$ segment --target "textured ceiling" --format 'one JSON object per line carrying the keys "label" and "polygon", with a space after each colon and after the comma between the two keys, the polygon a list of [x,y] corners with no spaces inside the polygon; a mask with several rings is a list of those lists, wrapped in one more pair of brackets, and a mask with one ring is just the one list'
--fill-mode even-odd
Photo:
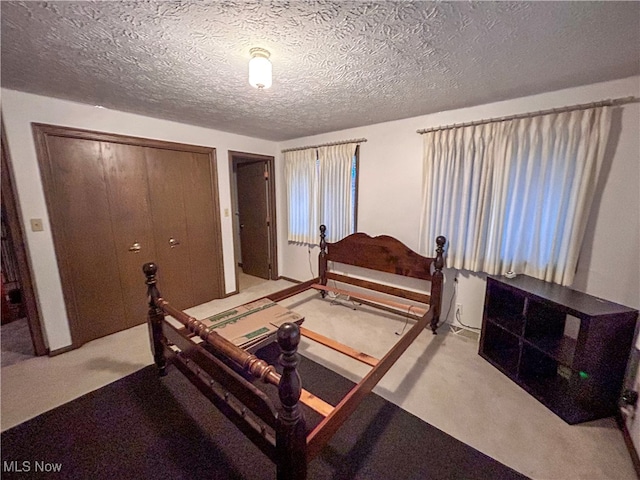
{"label": "textured ceiling", "polygon": [[[640,74],[640,2],[522,2],[204,1],[1,2],[2,87],[50,96],[277,141],[490,102]],[[247,64],[252,46],[269,49],[275,78],[271,88],[261,92],[247,85]]]}

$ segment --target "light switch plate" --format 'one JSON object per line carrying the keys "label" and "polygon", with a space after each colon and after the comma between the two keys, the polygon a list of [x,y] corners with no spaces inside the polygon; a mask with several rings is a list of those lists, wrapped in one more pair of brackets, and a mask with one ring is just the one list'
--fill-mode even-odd
{"label": "light switch plate", "polygon": [[35,232],[43,231],[43,223],[42,219],[31,219],[30,222],[32,231]]}

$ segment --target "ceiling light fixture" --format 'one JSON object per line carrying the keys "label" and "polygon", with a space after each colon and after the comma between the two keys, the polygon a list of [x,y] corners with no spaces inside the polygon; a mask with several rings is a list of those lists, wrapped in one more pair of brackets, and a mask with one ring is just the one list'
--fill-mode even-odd
{"label": "ceiling light fixture", "polygon": [[249,62],[249,83],[254,87],[260,89],[268,89],[272,84],[272,65],[269,59],[270,54],[267,50],[260,48],[252,48],[250,51],[251,58]]}

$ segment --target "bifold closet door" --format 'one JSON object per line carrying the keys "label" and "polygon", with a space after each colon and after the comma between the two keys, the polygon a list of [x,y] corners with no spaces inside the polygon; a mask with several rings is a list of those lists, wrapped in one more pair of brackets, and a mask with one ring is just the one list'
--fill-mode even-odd
{"label": "bifold closet door", "polygon": [[74,138],[48,136],[47,143],[49,157],[55,159],[47,173],[49,182],[48,189],[51,220],[54,229],[61,279],[68,288],[63,289],[69,318],[72,323],[72,328],[74,344],[80,345],[93,339],[127,328],[127,313],[123,299],[118,248],[114,238],[112,224],[112,206],[110,190],[114,188],[101,161],[101,142]]}
{"label": "bifold closet door", "polygon": [[159,265],[158,285],[163,295],[176,307],[183,309],[221,297],[224,293],[224,287],[214,151],[206,148],[35,124],[34,132],[60,276],[74,347],[145,322],[148,309],[142,264],[153,261]]}
{"label": "bifold closet door", "polygon": [[152,148],[146,148],[147,166],[151,212],[156,249],[156,262],[159,268],[158,277],[161,294],[177,308],[184,309],[212,300],[220,289],[218,259],[215,255],[216,250],[215,219],[212,182],[213,176],[211,159],[207,154]]}
{"label": "bifold closet door", "polygon": [[151,220],[151,209],[149,201],[145,147],[106,142],[101,142],[101,155],[106,182],[113,240],[119,271],[119,276],[125,313],[125,317],[113,327],[120,330],[134,326],[146,321],[148,306],[145,301],[146,289],[141,272],[141,265],[156,260],[156,248]]}

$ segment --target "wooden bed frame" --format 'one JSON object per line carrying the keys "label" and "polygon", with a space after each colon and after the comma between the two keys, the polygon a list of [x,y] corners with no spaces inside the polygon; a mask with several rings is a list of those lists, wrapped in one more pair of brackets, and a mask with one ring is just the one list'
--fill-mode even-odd
{"label": "wooden bed frame", "polygon": [[[430,258],[419,255],[394,238],[387,236],[371,237],[362,233],[353,234],[336,243],[326,243],[325,227],[321,225],[321,239],[319,259],[319,277],[272,294],[264,298],[277,302],[312,289],[318,289],[323,298],[328,291],[345,294],[359,302],[415,318],[417,322],[400,339],[383,358],[379,360],[292,323],[281,325],[276,335],[281,352],[280,361],[282,373],[249,351],[238,347],[213,331],[209,331],[204,323],[171,306],[158,292],[155,263],[146,263],[143,268],[148,288],[149,313],[148,318],[153,356],[161,376],[165,375],[168,363],[174,364],[205,396],[275,463],[279,480],[298,480],[306,478],[307,464],[318,455],[327,442],[423,330],[429,325],[435,335],[441,309],[445,237],[437,237],[436,257]],[[301,381],[296,368],[299,361],[297,350],[301,334],[371,366],[371,370],[335,407],[301,388]],[[432,282],[430,295],[405,288],[390,286],[330,271],[335,262]],[[328,280],[351,284],[361,288],[427,304],[429,310],[368,294],[328,287]],[[308,434],[300,402],[325,418]],[[271,399],[263,387],[258,389],[259,381],[277,388],[279,402]],[[168,315],[184,326],[180,328],[164,318]],[[193,341],[197,335],[203,340],[198,344]]]}

